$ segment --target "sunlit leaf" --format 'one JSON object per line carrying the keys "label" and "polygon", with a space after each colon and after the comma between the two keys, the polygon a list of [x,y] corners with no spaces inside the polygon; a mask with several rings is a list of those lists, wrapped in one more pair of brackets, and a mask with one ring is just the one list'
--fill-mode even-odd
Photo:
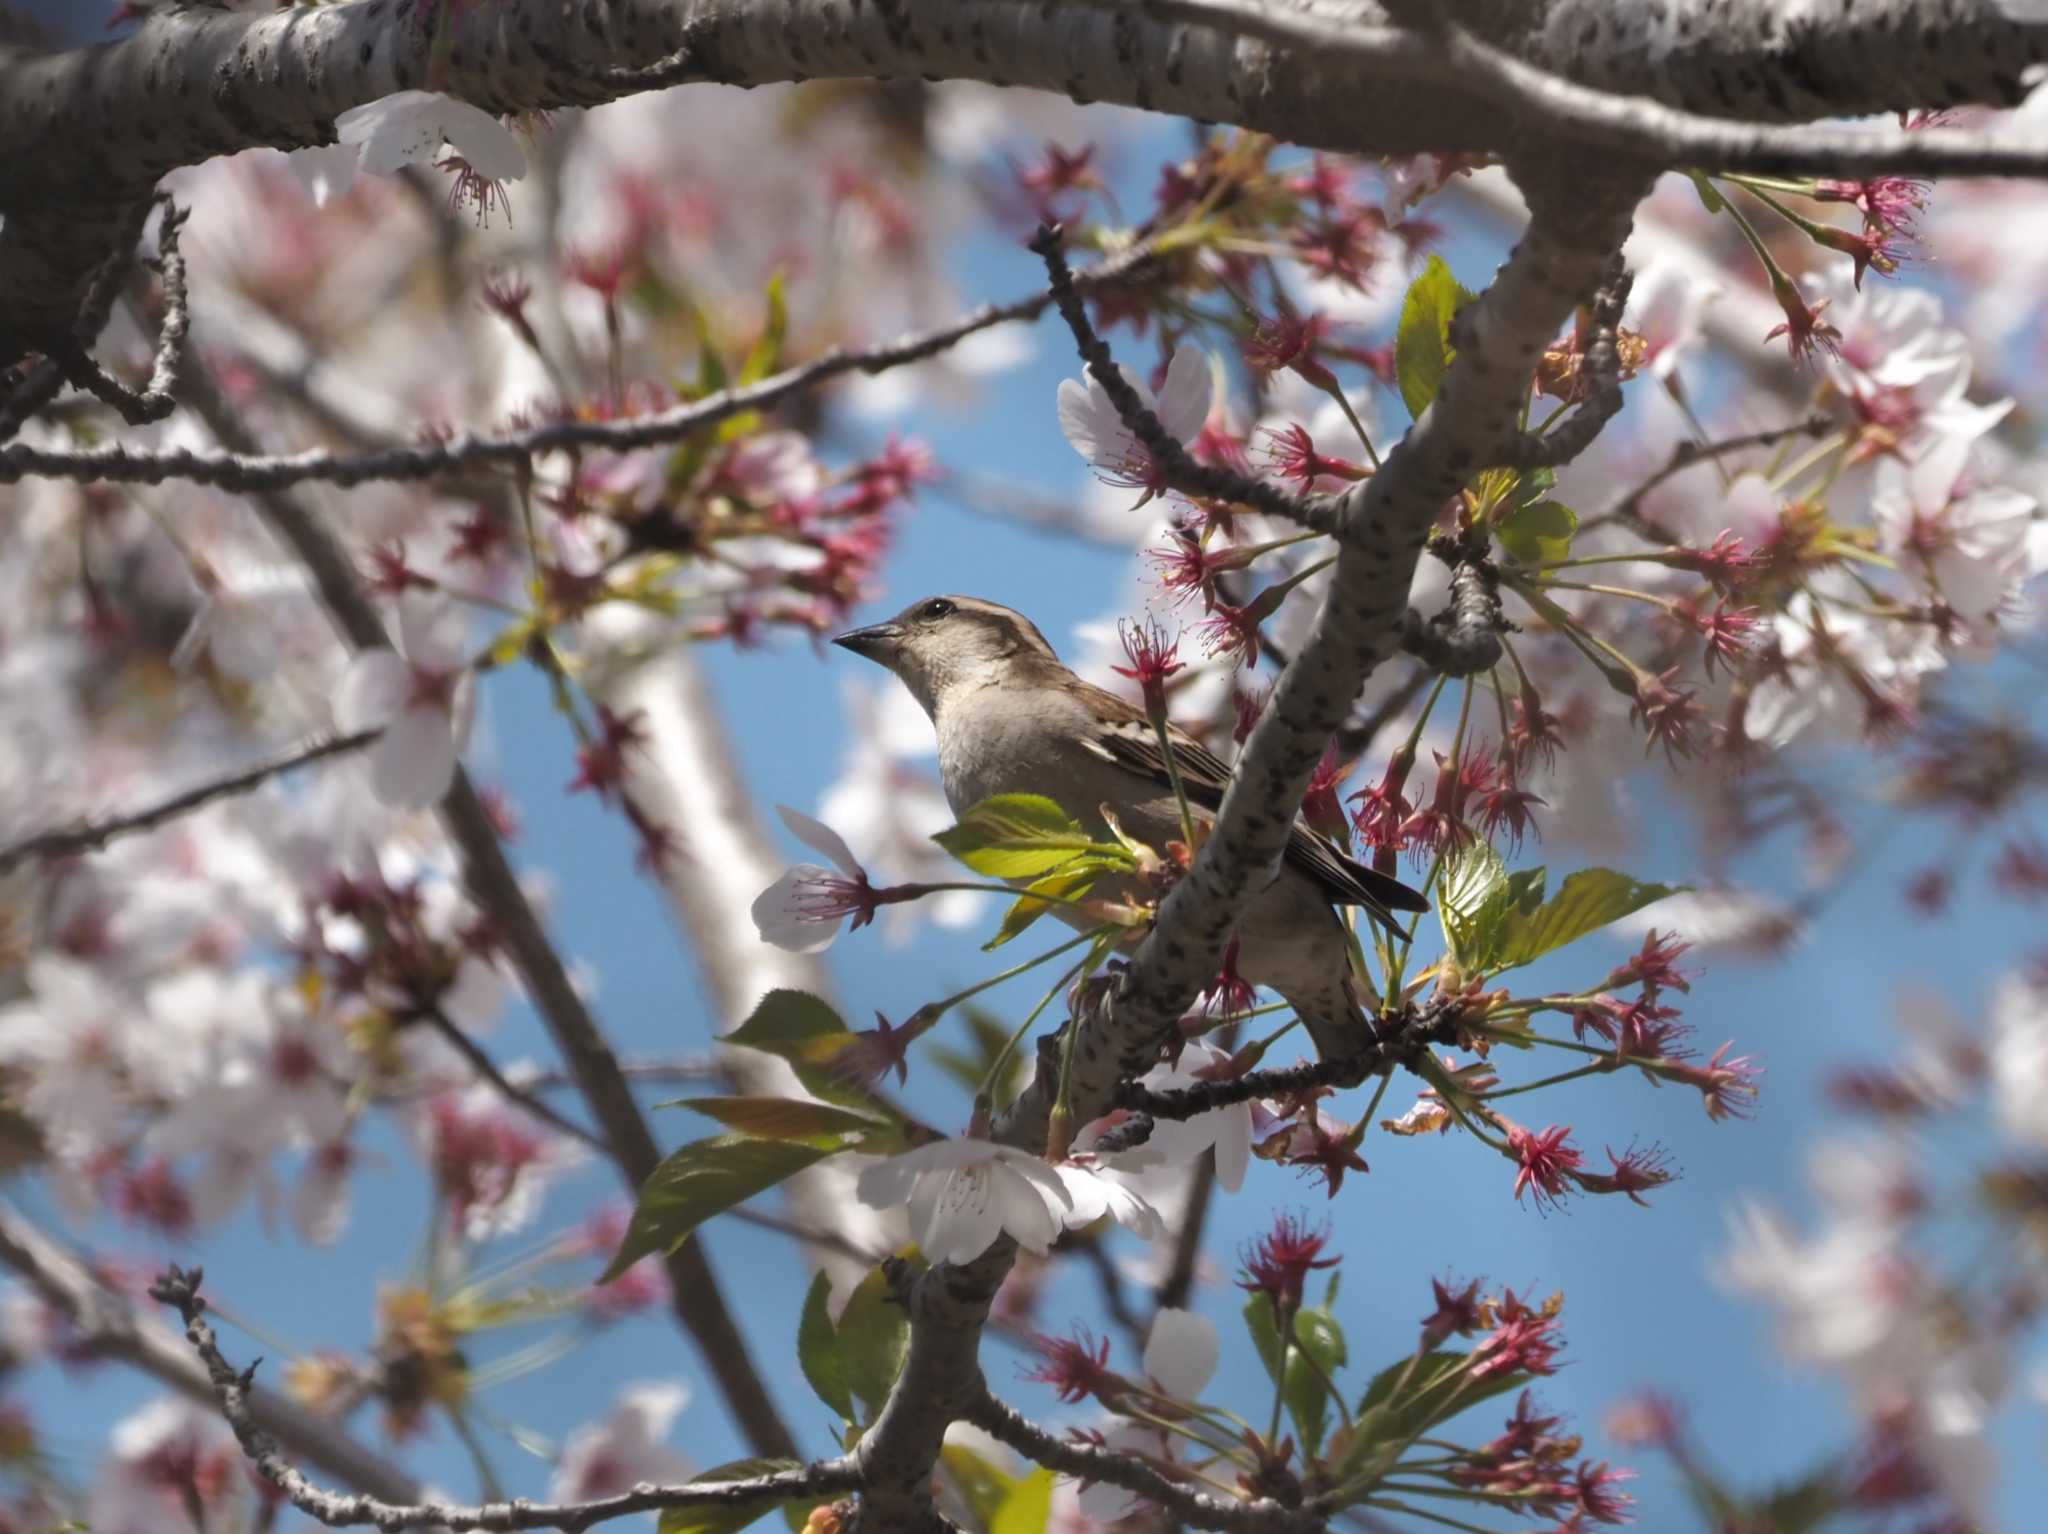
{"label": "sunlit leaf", "polygon": [[989,1534],[1044,1534],[1051,1516],[1054,1472],[1041,1468],[1016,1481],[989,1524]]}
{"label": "sunlit leaf", "polygon": [[1512,912],[1502,940],[1498,962],[1509,967],[1523,964],[1679,891],[1683,888],[1637,881],[1611,869],[1595,868],[1576,872],[1567,877],[1556,895],[1531,912]]}
{"label": "sunlit leaf", "polygon": [[958,824],[934,835],[933,840],[977,873],[996,878],[1028,878],[1047,873],[1087,851],[1116,857],[1122,849],[1097,843],[1053,801],[1038,795],[1006,794],[986,799],[962,816]]}
{"label": "sunlit leaf", "polygon": [[[1326,1379],[1332,1379],[1348,1358],[1344,1336],[1333,1314],[1326,1309],[1302,1308],[1294,1317],[1294,1343],[1289,1349],[1282,1398],[1304,1444],[1313,1452],[1320,1447],[1332,1405]],[[1254,1294],[1243,1309],[1243,1319],[1270,1380],[1278,1378],[1280,1347],[1276,1314],[1269,1294]]]}
{"label": "sunlit leaf", "polygon": [[1506,552],[1522,565],[1531,566],[1550,564],[1568,558],[1579,520],[1569,506],[1548,498],[1516,506],[1496,524],[1495,533]]}
{"label": "sunlit leaf", "polygon": [[739,374],[738,383],[742,385],[752,384],[767,376],[779,365],[787,329],[787,310],[783,272],[778,271],[770,277],[766,291],[767,316],[763,331],[750,349]]}
{"label": "sunlit leaf", "polygon": [[745,1022],[724,1037],[724,1042],[761,1050],[788,1061],[806,1089],[819,1098],[874,1113],[878,1105],[836,1068],[846,1050],[856,1044],[856,1036],[828,1003],[809,993],[787,989],[769,991]]}
{"label": "sunlit leaf", "polygon": [[982,946],[984,951],[990,951],[1005,944],[1029,928],[1038,918],[1055,907],[1046,900],[1032,897],[1049,895],[1070,899],[1080,898],[1101,874],[1103,866],[1098,862],[1076,867],[1078,859],[1033,881],[1007,911],[995,936]]}
{"label": "sunlit leaf", "polygon": [[1441,255],[1432,255],[1405,295],[1394,345],[1397,384],[1412,416],[1418,418],[1435,399],[1453,353],[1448,342],[1449,327],[1456,312],[1475,296],[1458,283]]}

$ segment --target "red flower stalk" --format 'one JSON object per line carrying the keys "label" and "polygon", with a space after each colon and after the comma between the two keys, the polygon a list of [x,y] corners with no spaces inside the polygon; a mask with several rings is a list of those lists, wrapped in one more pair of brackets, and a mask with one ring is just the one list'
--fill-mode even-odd
{"label": "red flower stalk", "polygon": [[1241,1016],[1250,1012],[1256,1004],[1256,989],[1237,972],[1240,938],[1234,933],[1222,953],[1218,973],[1197,995],[1197,1001],[1208,1003],[1213,997],[1216,1002],[1215,1011],[1224,1017]]}
{"label": "red flower stalk", "polygon": [[1679,758],[1694,756],[1701,748],[1706,716],[1693,691],[1672,685],[1680,670],[1673,667],[1659,674],[1638,671],[1635,676],[1636,695],[1630,718],[1646,732],[1645,755],[1661,746],[1673,767]]}
{"label": "red flower stalk", "polygon": [[1509,1144],[1520,1165],[1514,1186],[1514,1197],[1519,1201],[1525,1192],[1535,1189],[1535,1204],[1540,1210],[1546,1203],[1559,1203],[1569,1190],[1568,1184],[1576,1175],[1582,1159],[1581,1153],[1568,1144],[1570,1126],[1552,1126],[1538,1134],[1516,1125],[1509,1133]]}
{"label": "red flower stalk", "polygon": [[1841,335],[1839,330],[1822,320],[1821,314],[1832,300],[1823,298],[1810,306],[1790,279],[1780,273],[1772,275],[1773,294],[1785,316],[1785,322],[1769,331],[1763,339],[1766,343],[1780,336],[1786,336],[1791,354],[1796,361],[1809,361],[1816,353],[1823,352],[1833,355],[1838,352]]}
{"label": "red flower stalk", "polygon": [[1071,1338],[1057,1338],[1042,1334],[1032,1335],[1030,1345],[1044,1360],[1023,1374],[1026,1379],[1053,1385],[1060,1401],[1073,1405],[1091,1396],[1110,1406],[1130,1388],[1130,1382],[1107,1365],[1111,1342],[1105,1337],[1098,1339],[1084,1327]]}
{"label": "red flower stalk", "polygon": [[1678,939],[1675,933],[1661,936],[1652,928],[1646,932],[1639,951],[1610,973],[1602,983],[1603,987],[1614,988],[1640,982],[1649,991],[1672,989],[1690,993],[1690,979],[1697,977],[1697,971],[1679,969],[1677,961],[1690,950],[1692,944]]}
{"label": "red flower stalk", "polygon": [[1292,1315],[1301,1305],[1306,1277],[1311,1270],[1336,1266],[1340,1258],[1321,1256],[1329,1234],[1327,1225],[1311,1231],[1301,1217],[1291,1213],[1281,1213],[1270,1232],[1258,1240],[1244,1257],[1245,1277],[1238,1286],[1269,1297],[1278,1315]]}
{"label": "red flower stalk", "polygon": [[1581,1188],[1590,1193],[1621,1193],[1637,1204],[1647,1208],[1647,1202],[1639,1195],[1648,1190],[1674,1181],[1677,1174],[1670,1169],[1668,1154],[1655,1144],[1640,1150],[1633,1144],[1618,1159],[1609,1147],[1605,1151],[1612,1165],[1609,1173],[1579,1172],[1576,1178]]}
{"label": "red flower stalk", "polygon": [[1116,673],[1137,682],[1141,690],[1147,712],[1156,725],[1166,718],[1165,682],[1185,666],[1177,660],[1178,639],[1168,640],[1162,627],[1156,623],[1127,622],[1119,620],[1118,635],[1131,666],[1110,668]]}
{"label": "red flower stalk", "polygon": [[1333,738],[1326,746],[1306,786],[1302,803],[1302,814],[1310,826],[1348,849],[1350,826],[1337,791],[1353,766],[1353,762],[1339,758],[1337,741]]}
{"label": "red flower stalk", "polygon": [[1494,1306],[1495,1328],[1472,1349],[1470,1369],[1473,1377],[1481,1379],[1504,1372],[1524,1372],[1536,1375],[1554,1374],[1562,1340],[1556,1335],[1557,1319],[1548,1306],[1543,1310],[1532,1310],[1510,1290]]}
{"label": "red flower stalk", "polygon": [[1475,1279],[1455,1292],[1443,1281],[1432,1278],[1431,1285],[1436,1305],[1432,1313],[1421,1320],[1422,1336],[1420,1347],[1424,1352],[1437,1348],[1453,1334],[1468,1335],[1480,1325],[1479,1280]]}
{"label": "red flower stalk", "polygon": [[1363,480],[1370,472],[1366,467],[1342,458],[1323,454],[1317,451],[1307,430],[1297,423],[1281,429],[1265,428],[1267,460],[1274,473],[1284,480],[1298,481],[1302,492],[1309,490],[1317,479],[1327,476],[1352,481]]}

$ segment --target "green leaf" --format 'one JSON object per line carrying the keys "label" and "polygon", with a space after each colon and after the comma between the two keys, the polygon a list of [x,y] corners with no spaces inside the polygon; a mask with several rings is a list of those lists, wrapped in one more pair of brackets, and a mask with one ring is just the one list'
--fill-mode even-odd
{"label": "green leaf", "polygon": [[1550,498],[1515,506],[1496,526],[1495,531],[1503,549],[1523,566],[1537,566],[1557,562],[1569,557],[1572,540],[1578,528],[1578,517],[1568,506]]}
{"label": "green leaf", "polygon": [[[978,1092],[1008,1040],[1011,1028],[986,1010],[970,1004],[959,1009],[969,1048],[959,1048],[935,1039],[925,1045],[925,1056],[970,1092]],[[996,1100],[1009,1100],[1018,1088],[1020,1076],[1031,1067],[1025,1051],[1012,1052],[1003,1080],[991,1084]]]}
{"label": "green leaf", "polygon": [[837,1324],[842,1369],[850,1392],[868,1408],[868,1421],[879,1412],[900,1372],[909,1341],[909,1321],[901,1305],[895,1301],[881,1267],[877,1266],[851,1291]]}
{"label": "green leaf", "polygon": [[682,1146],[668,1157],[645,1181],[622,1244],[598,1282],[611,1282],[644,1255],[674,1252],[700,1223],[775,1185],[845,1146],[791,1143],[740,1136],[722,1136]]}
{"label": "green leaf", "polygon": [[766,290],[767,310],[766,322],[762,335],[754,342],[742,366],[738,379],[739,385],[753,384],[769,374],[779,363],[787,329],[787,312],[783,273],[778,271],[770,277]]}
{"label": "green leaf", "polygon": [[999,1507],[989,1525],[989,1534],[1044,1534],[1051,1515],[1054,1474],[1050,1469],[1039,1469],[1017,1481]]}
{"label": "green leaf", "polygon": [[1505,1371],[1476,1380],[1453,1381],[1466,1370],[1470,1356],[1465,1353],[1435,1350],[1415,1360],[1402,1359],[1377,1373],[1360,1399],[1352,1433],[1333,1475],[1339,1480],[1383,1474],[1404,1446],[1415,1437],[1485,1401],[1525,1385],[1531,1377],[1523,1372]]}
{"label": "green leaf", "polygon": [[850,1423],[855,1417],[836,1330],[828,1309],[830,1285],[828,1275],[822,1270],[814,1276],[801,1313],[797,1337],[798,1360],[804,1376],[820,1399]]}
{"label": "green leaf", "polygon": [[1471,972],[1483,966],[1479,956],[1495,942],[1502,917],[1500,897],[1507,880],[1505,865],[1497,853],[1486,843],[1474,840],[1444,859],[1437,886],[1437,909],[1447,944],[1462,967]]}
{"label": "green leaf", "polygon": [[1005,793],[980,802],[952,827],[931,838],[976,873],[995,878],[1033,877],[1051,871],[1087,851],[1116,856],[1121,849],[1099,845],[1052,800],[1037,795]]}
{"label": "green leaf", "polygon": [[745,1022],[724,1037],[724,1042],[759,1049],[789,1062],[804,1087],[817,1097],[849,1107],[875,1111],[875,1100],[842,1078],[833,1068],[842,1051],[855,1043],[856,1037],[830,1005],[812,994],[782,988],[768,993]]}
{"label": "green leaf", "polygon": [[1680,887],[1640,882],[1613,870],[1593,867],[1569,875],[1556,895],[1533,911],[1512,913],[1497,960],[1504,967],[1519,966],[1679,891]]}
{"label": "green leaf", "polygon": [[[1325,1380],[1347,1361],[1345,1338],[1334,1316],[1326,1309],[1301,1309],[1294,1317],[1294,1345],[1288,1349],[1286,1376],[1282,1397],[1304,1445],[1313,1453],[1320,1447],[1329,1416],[1330,1396]],[[1254,1294],[1244,1308],[1243,1315],[1249,1334],[1270,1379],[1278,1379],[1280,1346],[1277,1319],[1269,1294]]]}
{"label": "green leaf", "polygon": [[1449,324],[1458,310],[1474,296],[1456,281],[1443,257],[1433,254],[1404,297],[1395,343],[1396,379],[1411,416],[1418,418],[1435,399],[1453,353],[1448,343]]}
{"label": "green leaf", "polygon": [[879,1136],[894,1139],[896,1127],[880,1120],[823,1103],[769,1096],[718,1096],[669,1100],[656,1106],[687,1108],[703,1114],[743,1134],[759,1138],[816,1146],[821,1149],[835,1150],[865,1143]]}
{"label": "green leaf", "polygon": [[940,1450],[940,1463],[981,1526],[990,1524],[1020,1478],[1010,1474],[963,1444],[946,1442]]}
{"label": "green leaf", "polygon": [[991,951],[1005,944],[1026,930],[1041,916],[1054,907],[1048,901],[1031,897],[1049,895],[1071,899],[1080,897],[1101,875],[1103,866],[1083,856],[1034,880],[1007,911],[994,937],[983,945],[983,952]]}
{"label": "green leaf", "polygon": [[[732,1534],[791,1500],[813,1505],[819,1500],[815,1495],[797,1499],[767,1497],[733,1505],[715,1504],[664,1509],[659,1517],[658,1534]],[[712,1483],[746,1479],[803,1468],[800,1461],[787,1459],[751,1458],[725,1463],[692,1478],[688,1484]]]}

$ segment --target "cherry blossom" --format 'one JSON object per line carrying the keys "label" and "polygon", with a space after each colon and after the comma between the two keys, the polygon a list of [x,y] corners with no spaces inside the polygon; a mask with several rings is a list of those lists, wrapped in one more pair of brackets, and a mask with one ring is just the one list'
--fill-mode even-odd
{"label": "cherry blossom", "polygon": [[870,923],[882,903],[868,876],[843,839],[827,825],[787,806],[777,805],[776,812],[790,832],[803,843],[828,857],[833,868],[807,862],[790,868],[756,898],[751,909],[752,918],[764,941],[792,952],[811,953],[824,949],[837,937],[841,922],[850,916],[853,930]]}
{"label": "cherry blossom", "polygon": [[1216,1325],[1197,1313],[1173,1307],[1161,1307],[1154,1315],[1143,1356],[1143,1370],[1163,1393],[1179,1400],[1196,1401],[1214,1376],[1220,1354],[1220,1340]]}
{"label": "cherry blossom", "polygon": [[580,1502],[618,1495],[640,1483],[673,1484],[688,1480],[696,1469],[688,1457],[664,1443],[671,1424],[690,1398],[688,1390],[677,1382],[643,1382],[623,1387],[612,1410],[601,1420],[575,1429],[563,1445],[551,1484],[550,1501]]}
{"label": "cherry blossom", "polygon": [[1044,1256],[1074,1210],[1075,1202],[1067,1180],[1040,1158],[1022,1150],[981,1139],[955,1137],[923,1146],[864,1169],[856,1186],[860,1200],[880,1210],[908,1206],[911,1233],[931,1262],[965,1263],[980,1257],[997,1238],[1007,1235],[1028,1251]]}
{"label": "cherry blossom", "polygon": [[146,1406],[118,1423],[111,1434],[109,1459],[94,1481],[85,1517],[96,1534],[160,1534],[164,1529],[202,1531],[232,1525],[235,1508],[246,1499],[249,1487],[241,1451],[231,1428],[219,1414],[194,1401],[163,1399]]}
{"label": "cherry blossom", "polygon": [[451,96],[408,89],[341,113],[335,120],[336,144],[292,151],[287,158],[317,206],[348,191],[357,170],[386,177],[411,164],[436,164],[447,148],[478,176],[493,182],[521,179],[527,171],[526,155],[516,139],[494,116]]}
{"label": "cherry blossom", "polygon": [[[1107,484],[1144,491],[1140,504],[1165,488],[1150,454],[1125,425],[1101,383],[1091,377],[1085,381],[1064,379],[1058,388],[1057,403],[1060,426],[1070,444]],[[1156,403],[1148,389],[1125,370],[1125,378],[1154,413],[1165,432],[1183,446],[1197,438],[1210,413],[1213,383],[1208,356],[1197,348],[1177,348],[1168,365],[1164,386]]]}
{"label": "cherry blossom", "polygon": [[442,798],[452,781],[461,743],[467,734],[472,695],[462,641],[465,627],[458,611],[426,594],[408,591],[399,602],[399,649],[371,649],[357,656],[342,679],[335,700],[336,724],[344,733],[380,728],[383,733],[370,751],[370,783],[379,800],[397,809],[422,809]]}

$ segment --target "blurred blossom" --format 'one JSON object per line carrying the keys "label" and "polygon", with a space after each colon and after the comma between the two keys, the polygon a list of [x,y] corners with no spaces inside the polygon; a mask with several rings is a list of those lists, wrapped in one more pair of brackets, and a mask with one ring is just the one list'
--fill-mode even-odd
{"label": "blurred blossom", "polygon": [[379,800],[396,808],[421,809],[441,799],[453,780],[460,743],[467,733],[473,694],[463,644],[467,628],[460,611],[426,593],[406,592],[399,601],[399,649],[369,649],[358,655],[342,680],[335,702],[336,725],[346,733],[377,729],[384,732],[369,749],[370,780]]}
{"label": "blurred blossom", "polygon": [[647,1382],[623,1387],[609,1415],[574,1430],[563,1445],[550,1486],[549,1500],[559,1503],[583,1502],[619,1495],[642,1483],[673,1485],[690,1479],[696,1470],[691,1460],[665,1442],[674,1419],[690,1399],[687,1389],[675,1382]]}

